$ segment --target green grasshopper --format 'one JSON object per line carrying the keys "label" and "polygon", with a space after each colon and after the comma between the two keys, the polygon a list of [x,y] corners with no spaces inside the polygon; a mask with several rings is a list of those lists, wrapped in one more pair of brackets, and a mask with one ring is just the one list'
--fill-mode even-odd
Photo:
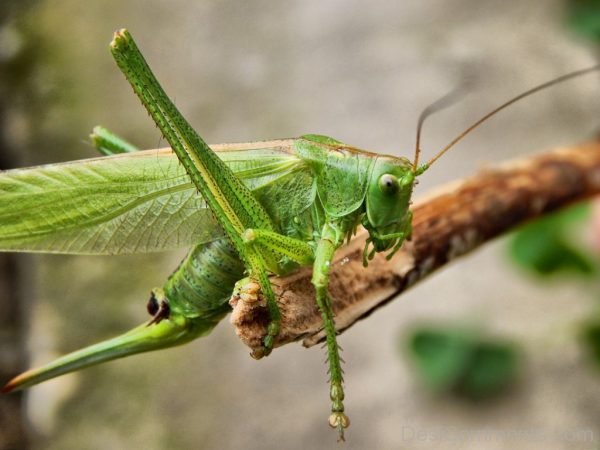
{"label": "green grasshopper", "polygon": [[159,251],[186,246],[194,246],[162,288],[153,288],[147,307],[152,320],[120,336],[77,351],[15,377],[2,388],[6,392],[27,387],[72,371],[129,355],[179,345],[209,333],[230,310],[228,300],[234,290],[254,296],[257,290],[265,298],[271,319],[261,349],[252,353],[256,359],[271,353],[280,330],[280,314],[269,276],[287,274],[301,266],[312,266],[316,301],[323,319],[329,365],[331,409],[329,424],[338,430],[341,439],[350,422],[344,411],[343,377],[331,300],[327,293],[331,263],[336,250],[362,225],[370,233],[362,253],[365,266],[376,252],[388,252],[388,259],[411,237],[412,214],[409,208],[416,179],[449,149],[485,120],[519,99],[564,80],[600,69],[600,65],[568,74],[516,96],[474,123],[426,163],[419,165],[421,129],[426,116],[450,103],[446,97],[425,110],[419,120],[414,160],[362,151],[325,136],[306,135],[299,138],[243,144],[207,145],[174,106],[158,83],[129,33],[125,29],[115,33],[110,52],[172,149],[142,151],[99,127],[92,136],[97,148],[108,157],[2,172],[0,176],[0,250],[81,254],[118,254]]}

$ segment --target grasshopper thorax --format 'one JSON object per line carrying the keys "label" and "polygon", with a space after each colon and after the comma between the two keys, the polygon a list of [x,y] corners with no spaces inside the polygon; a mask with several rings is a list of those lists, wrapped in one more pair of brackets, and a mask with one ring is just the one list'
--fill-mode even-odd
{"label": "grasshopper thorax", "polygon": [[363,226],[369,231],[369,238],[366,244],[373,243],[373,250],[369,256],[369,260],[374,253],[388,250],[401,245],[402,241],[408,237],[405,232],[410,226],[410,216],[409,207],[416,175],[412,164],[408,159],[389,156],[379,156],[374,163],[368,181],[365,206],[366,212],[363,221]]}

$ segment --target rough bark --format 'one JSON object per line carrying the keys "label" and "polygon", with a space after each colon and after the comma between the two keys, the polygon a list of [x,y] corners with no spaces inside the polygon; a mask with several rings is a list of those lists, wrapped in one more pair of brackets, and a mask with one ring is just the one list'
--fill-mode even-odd
{"label": "rough bark", "polygon": [[[376,255],[367,268],[362,267],[362,252],[366,236],[364,230],[348,245],[338,250],[332,270],[330,288],[338,331],[343,331],[393,299],[410,287],[455,259],[476,249],[481,245],[529,220],[600,193],[600,141],[567,148],[563,148],[507,164],[497,168],[482,171],[476,175],[444,187],[414,204],[413,238],[388,262],[383,254]],[[301,339],[306,347],[311,346],[323,340],[321,317],[315,303],[310,268],[305,268],[286,277],[272,279],[283,317],[282,330],[275,345],[279,346]],[[234,310],[230,319],[242,341],[252,349],[259,348],[268,320],[268,314],[263,301],[248,303],[235,296],[230,300]]]}

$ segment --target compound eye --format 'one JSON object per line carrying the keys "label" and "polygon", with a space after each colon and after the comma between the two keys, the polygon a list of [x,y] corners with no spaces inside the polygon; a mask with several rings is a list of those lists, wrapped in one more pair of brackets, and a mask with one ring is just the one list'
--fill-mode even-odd
{"label": "compound eye", "polygon": [[398,179],[394,176],[390,174],[385,174],[380,177],[379,181],[379,185],[380,189],[384,195],[388,195],[390,196],[396,194],[399,188]]}

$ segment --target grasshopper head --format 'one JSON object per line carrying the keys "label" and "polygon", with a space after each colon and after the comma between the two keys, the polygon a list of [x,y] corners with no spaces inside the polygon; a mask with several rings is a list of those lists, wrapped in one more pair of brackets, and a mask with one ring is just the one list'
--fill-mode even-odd
{"label": "grasshopper head", "polygon": [[363,220],[363,226],[370,232],[365,249],[365,262],[369,244],[373,243],[373,250],[367,255],[370,260],[375,252],[381,252],[391,249],[397,250],[405,239],[408,238],[406,231],[410,229],[410,217],[409,206],[416,175],[413,164],[405,158],[401,158],[389,156],[383,156],[376,159],[369,178],[366,199],[366,214]]}

